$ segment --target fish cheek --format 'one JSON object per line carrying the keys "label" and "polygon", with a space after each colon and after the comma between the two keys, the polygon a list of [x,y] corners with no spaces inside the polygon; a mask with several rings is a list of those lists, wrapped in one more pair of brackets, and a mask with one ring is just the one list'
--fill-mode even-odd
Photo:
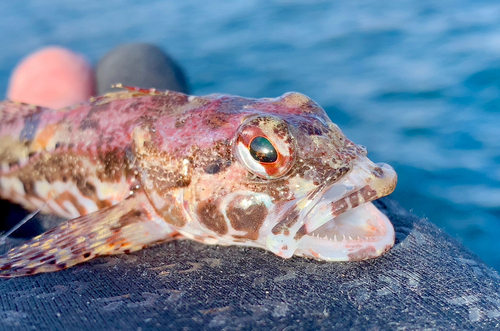
{"label": "fish cheek", "polygon": [[230,202],[226,210],[226,214],[233,228],[239,231],[247,231],[246,235],[232,236],[239,238],[247,238],[253,240],[257,240],[259,237],[259,231],[265,220],[268,214],[268,210],[264,203],[256,201],[252,201],[250,204],[242,202],[248,199],[252,199],[243,195],[237,197]]}
{"label": "fish cheek", "polygon": [[162,200],[165,200],[165,204],[162,208],[158,208],[153,205],[157,213],[168,223],[176,227],[181,227],[185,226],[187,222],[185,216],[184,216],[181,208],[175,200],[170,196],[164,196]]}
{"label": "fish cheek", "polygon": [[187,220],[183,212],[183,207],[175,198],[183,188],[170,185],[169,182],[164,180],[160,177],[153,177],[150,172],[149,176],[143,176],[140,181],[143,185],[144,191],[155,211],[160,216],[168,223],[176,227],[185,227]]}
{"label": "fish cheek", "polygon": [[223,214],[219,210],[218,206],[210,201],[206,200],[199,203],[196,209],[196,213],[199,219],[200,223],[210,230],[214,231],[216,233],[221,236],[227,234],[228,230],[228,227]]}

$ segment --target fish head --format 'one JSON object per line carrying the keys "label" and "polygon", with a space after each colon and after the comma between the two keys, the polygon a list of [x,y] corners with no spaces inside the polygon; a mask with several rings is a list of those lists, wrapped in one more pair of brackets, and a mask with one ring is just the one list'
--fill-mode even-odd
{"label": "fish head", "polygon": [[[275,99],[247,99],[236,97],[207,97],[199,100],[200,105],[184,122],[191,123],[188,131],[170,131],[174,124],[155,122],[155,128],[139,131],[135,135],[136,155],[141,181],[148,196],[157,210],[186,237],[211,244],[240,245],[262,247],[286,259],[295,255],[330,261],[359,260],[377,257],[394,245],[394,231],[391,222],[370,202],[393,192],[398,176],[388,164],[376,164],[367,158],[367,149],[350,141],[328,117],[324,110],[306,96],[298,93],[288,93]],[[163,153],[164,157],[159,162],[157,156]]]}

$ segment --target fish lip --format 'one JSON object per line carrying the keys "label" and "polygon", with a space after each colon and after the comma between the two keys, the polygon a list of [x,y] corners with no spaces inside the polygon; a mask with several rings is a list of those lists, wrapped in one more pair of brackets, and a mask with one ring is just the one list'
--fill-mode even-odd
{"label": "fish lip", "polygon": [[[397,175],[392,167],[384,163],[375,164],[369,161],[364,163],[365,167],[361,168],[358,164],[358,171],[350,172],[333,184],[327,186],[321,193],[319,198],[303,217],[302,226],[295,234],[295,237],[298,241],[302,236],[312,232],[329,222],[334,222],[336,218],[341,216],[351,210],[390,194],[394,191],[397,181]],[[323,216],[327,219],[329,210],[334,215],[329,221],[319,221],[311,218],[317,215],[318,209],[326,209],[327,215]],[[367,175],[370,172],[372,176]]]}
{"label": "fish lip", "polygon": [[[352,214],[356,216],[364,215],[372,217],[380,227],[387,229],[382,241],[388,242],[386,246],[392,241],[389,247],[394,243],[394,239],[385,240],[386,236],[395,237],[391,233],[392,225],[388,219],[369,202],[392,193],[397,183],[397,175],[392,167],[384,163],[375,164],[364,156],[356,162],[348,173],[334,183],[326,183],[317,189],[313,198],[309,195],[297,201],[296,205],[299,210],[296,221],[291,227],[280,233],[273,232],[268,235],[266,242],[267,248],[276,254],[285,258],[294,255],[310,256],[318,259],[329,260],[342,260],[337,258],[331,259],[324,254],[325,258],[319,257],[314,254],[307,254],[305,244],[310,244],[310,240],[302,240],[305,236],[309,237],[315,231],[328,223],[335,224],[336,219],[355,209],[359,209]],[[380,255],[381,248],[376,247],[374,252],[370,251],[364,252],[363,256]],[[332,211],[337,203],[336,214],[332,217]],[[344,260],[352,260],[356,258],[345,257]]]}

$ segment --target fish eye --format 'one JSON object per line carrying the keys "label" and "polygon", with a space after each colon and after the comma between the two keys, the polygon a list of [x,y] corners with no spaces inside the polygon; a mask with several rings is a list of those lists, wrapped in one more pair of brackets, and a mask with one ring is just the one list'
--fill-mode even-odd
{"label": "fish eye", "polygon": [[251,142],[249,146],[249,150],[252,157],[257,161],[261,163],[271,163],[276,162],[278,158],[278,154],[276,150],[272,144],[267,138],[260,136],[254,138]]}
{"label": "fish eye", "polygon": [[286,122],[275,116],[265,114],[251,117],[243,121],[236,134],[234,147],[236,156],[239,162],[250,172],[262,178],[273,179],[282,177],[292,168],[295,158],[295,140],[289,131],[288,125]]}

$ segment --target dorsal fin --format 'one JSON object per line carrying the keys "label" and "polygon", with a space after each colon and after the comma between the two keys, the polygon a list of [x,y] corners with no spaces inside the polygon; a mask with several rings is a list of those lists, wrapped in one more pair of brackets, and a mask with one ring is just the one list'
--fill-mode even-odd
{"label": "dorsal fin", "polygon": [[166,95],[170,92],[167,90],[158,90],[155,88],[150,88],[148,89],[139,87],[129,86],[124,86],[120,83],[118,83],[111,86],[113,88],[119,88],[124,89],[130,92],[133,92],[148,95]]}

